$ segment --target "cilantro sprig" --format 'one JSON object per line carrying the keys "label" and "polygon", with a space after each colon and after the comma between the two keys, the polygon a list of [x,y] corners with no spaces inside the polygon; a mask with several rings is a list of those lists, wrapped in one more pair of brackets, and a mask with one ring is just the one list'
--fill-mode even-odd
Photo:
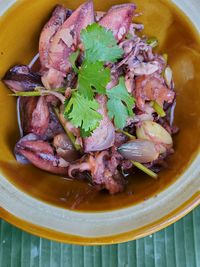
{"label": "cilantro sprig", "polygon": [[109,83],[111,75],[109,69],[104,67],[103,63],[98,61],[94,63],[92,63],[87,60],[85,60],[82,65],[78,73],[78,89],[81,94],[90,99],[92,99],[94,95],[95,92],[101,94],[105,94],[106,92],[106,85]]}
{"label": "cilantro sprig", "polygon": [[128,117],[133,116],[133,112],[134,98],[130,96],[125,86],[124,78],[122,77],[121,77],[118,85],[109,90],[107,90],[108,100],[107,104],[108,112],[109,117],[112,119],[114,118],[114,122],[116,127],[119,128],[124,128]]}
{"label": "cilantro sprig", "polygon": [[66,100],[65,107],[65,112],[64,114],[65,118],[70,120],[72,124],[76,127],[81,127],[79,128],[84,129],[85,132],[90,132],[97,128],[99,124],[99,122],[102,118],[101,114],[97,112],[98,107],[99,109],[99,105],[98,103],[95,99],[91,100],[90,100],[86,98],[78,92],[73,92],[72,96],[68,102]]}
{"label": "cilantro sprig", "polygon": [[70,61],[74,70],[78,74],[77,89],[72,95],[69,101],[66,101],[65,106],[64,115],[66,119],[70,120],[73,125],[80,128],[81,134],[83,137],[88,136],[97,128],[103,116],[98,112],[99,104],[94,98],[95,93],[107,95],[108,99],[107,105],[108,113],[111,119],[114,119],[115,126],[118,128],[122,128],[125,126],[127,118],[133,115],[133,111],[134,99],[127,91],[123,77],[120,78],[118,85],[110,90],[106,90],[106,86],[111,79],[111,70],[103,65],[107,62],[115,62],[122,57],[123,52],[121,48],[119,48],[112,32],[97,24],[98,23],[93,23],[81,32],[81,39],[84,49],[84,54],[83,61],[80,67],[77,69],[76,62],[80,51],[73,53],[70,57]]}
{"label": "cilantro sprig", "polygon": [[84,46],[85,52],[85,56],[88,61],[93,62],[99,61],[104,62],[115,62],[118,60],[117,59],[121,58],[123,54],[123,50],[117,45],[117,42],[113,35],[112,31],[105,28],[96,23],[94,23],[90,25],[85,29],[81,31],[81,40]]}

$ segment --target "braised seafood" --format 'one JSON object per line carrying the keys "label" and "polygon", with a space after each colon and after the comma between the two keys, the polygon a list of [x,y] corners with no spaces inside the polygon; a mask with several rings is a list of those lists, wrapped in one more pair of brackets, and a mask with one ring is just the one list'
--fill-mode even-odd
{"label": "braised seafood", "polygon": [[155,52],[154,47],[159,45],[156,38],[144,36],[137,34],[144,29],[142,24],[134,23],[134,18],[137,14],[135,5],[130,3],[113,6],[106,12],[95,12],[92,0],[80,5],[76,10],[70,10],[60,5],[56,6],[51,17],[42,30],[39,41],[39,66],[36,73],[35,69],[25,65],[13,66],[5,75],[4,82],[18,99],[18,118],[21,136],[14,149],[17,161],[24,164],[28,162],[43,170],[74,179],[85,179],[98,190],[106,189],[111,194],[122,192],[127,184],[125,173],[131,172],[134,168],[138,168],[152,177],[157,179],[157,172],[167,165],[166,158],[174,152],[172,135],[177,132],[177,128],[173,124],[176,96],[172,73],[166,54],[160,55]]}

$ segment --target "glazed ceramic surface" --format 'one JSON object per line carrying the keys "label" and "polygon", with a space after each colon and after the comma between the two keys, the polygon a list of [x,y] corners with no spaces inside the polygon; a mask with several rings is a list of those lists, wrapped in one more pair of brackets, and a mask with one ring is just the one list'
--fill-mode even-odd
{"label": "glazed ceramic surface", "polygon": [[[1,205],[0,216],[24,229],[42,236],[73,243],[107,243],[124,241],[138,237],[160,229],[181,217],[200,202],[200,158],[199,151],[200,123],[199,119],[200,109],[200,90],[199,86],[200,80],[200,39],[199,35],[200,27],[200,6],[197,1],[174,1],[187,15],[196,26],[196,30],[185,16],[172,4],[165,1],[154,0],[137,1],[139,11],[143,11],[143,16],[136,19],[144,23],[145,27],[144,33],[150,36],[157,36],[159,40],[159,52],[167,52],[174,73],[177,95],[176,123],[181,130],[175,138],[175,154],[168,160],[169,168],[161,172],[157,181],[151,179],[139,173],[135,173],[129,177],[129,185],[124,193],[114,196],[106,194],[90,192],[87,183],[70,181],[41,171],[30,165],[24,166],[17,163],[13,155],[13,147],[19,137],[16,119],[16,100],[8,96],[9,91],[1,82],[0,87],[0,137],[0,201]],[[82,1],[62,1],[56,0],[32,1],[24,0],[22,1],[0,1],[0,11],[2,16],[0,20],[0,78],[13,65],[19,63],[27,64],[37,51],[39,34],[53,7],[58,3],[64,3],[66,7],[73,8],[77,7]],[[114,4],[118,4],[126,1],[113,0],[105,3],[95,0],[95,10],[105,10]],[[83,199],[76,205],[77,197]]]}

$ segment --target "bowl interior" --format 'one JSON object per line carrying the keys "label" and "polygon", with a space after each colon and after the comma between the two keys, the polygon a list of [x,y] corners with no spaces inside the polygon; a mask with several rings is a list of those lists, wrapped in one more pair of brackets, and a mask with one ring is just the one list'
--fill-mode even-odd
{"label": "bowl interior", "polygon": [[[0,122],[0,146],[1,150],[0,157],[0,171],[5,177],[19,188],[29,194],[46,202],[62,207],[87,211],[110,210],[132,205],[156,195],[167,187],[177,179],[184,171],[191,162],[199,150],[200,124],[199,116],[200,112],[200,74],[200,48],[199,35],[193,28],[191,24],[181,12],[171,4],[166,1],[150,0],[136,0],[134,1],[138,6],[138,12],[142,11],[143,15],[135,20],[135,21],[144,23],[145,27],[144,33],[150,36],[158,36],[159,44],[158,52],[169,54],[169,62],[173,70],[177,96],[177,106],[175,116],[175,124],[180,128],[180,132],[174,137],[175,149],[175,154],[170,157],[168,161],[169,167],[161,172],[158,180],[153,180],[138,172],[132,174],[129,178],[129,183],[124,193],[113,196],[109,196],[106,192],[96,193],[85,182],[71,181],[64,178],[49,174],[29,165],[24,166],[17,163],[13,155],[13,149],[15,144],[19,138],[16,116],[16,99],[9,96],[9,90],[0,82]],[[59,0],[43,1],[28,1],[22,0],[13,6],[4,16],[0,18],[1,29],[0,34],[0,77],[2,78],[7,70],[12,66],[16,64],[28,64],[38,50],[38,40],[41,29],[55,5],[61,3],[72,9],[78,6],[83,1],[63,1]],[[110,1],[94,1],[96,10],[107,10],[111,5],[126,2],[126,0],[112,0]]]}

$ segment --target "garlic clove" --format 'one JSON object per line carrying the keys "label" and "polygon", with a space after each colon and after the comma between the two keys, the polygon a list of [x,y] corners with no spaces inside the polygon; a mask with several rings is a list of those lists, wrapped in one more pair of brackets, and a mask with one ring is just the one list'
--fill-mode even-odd
{"label": "garlic clove", "polygon": [[136,132],[137,138],[147,140],[154,141],[152,142],[159,143],[169,145],[173,145],[173,141],[171,135],[159,124],[155,122],[151,121],[144,121],[140,123],[136,130]]}

